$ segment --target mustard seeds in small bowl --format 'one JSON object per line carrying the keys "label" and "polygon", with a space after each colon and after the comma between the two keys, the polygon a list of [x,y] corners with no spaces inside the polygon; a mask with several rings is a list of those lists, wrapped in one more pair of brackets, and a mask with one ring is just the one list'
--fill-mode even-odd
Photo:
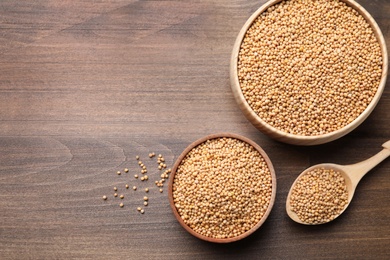
{"label": "mustard seeds in small bowl", "polygon": [[183,151],[176,161],[172,169],[168,193],[170,205],[177,220],[187,231],[196,237],[210,242],[221,243],[227,243],[240,240],[250,235],[262,225],[269,215],[274,203],[276,194],[276,180],[274,168],[269,158],[262,148],[250,139],[232,133],[223,133],[206,136],[192,143]]}
{"label": "mustard seeds in small bowl", "polygon": [[373,18],[365,9],[353,0],[271,0],[259,8],[247,21],[242,28],[234,44],[231,60],[230,77],[233,94],[239,106],[250,122],[262,132],[279,141],[299,145],[314,145],[329,142],[348,134],[366,119],[378,103],[385,86],[388,68],[388,58],[386,46],[382,32]]}

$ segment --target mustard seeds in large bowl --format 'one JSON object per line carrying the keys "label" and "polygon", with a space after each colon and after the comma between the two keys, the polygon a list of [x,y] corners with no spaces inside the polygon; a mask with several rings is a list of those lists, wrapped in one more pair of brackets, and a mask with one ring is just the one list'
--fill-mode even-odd
{"label": "mustard seeds in large bowl", "polygon": [[250,17],[238,35],[232,54],[231,67],[231,86],[236,100],[246,116],[259,130],[278,140],[292,144],[309,145],[324,143],[337,139],[353,130],[366,119],[378,102],[386,82],[388,63],[387,51],[383,36],[375,21],[367,11],[353,0],[273,0],[266,3]]}
{"label": "mustard seeds in large bowl", "polygon": [[170,180],[169,197],[171,207],[175,216],[181,225],[194,236],[207,241],[221,243],[226,243],[239,240],[251,234],[261,226],[268,216],[274,203],[276,192],[276,180],[272,163],[264,151],[254,142],[244,137],[233,134],[220,134],[205,137],[191,144],[178,158],[172,170],[172,175]]}

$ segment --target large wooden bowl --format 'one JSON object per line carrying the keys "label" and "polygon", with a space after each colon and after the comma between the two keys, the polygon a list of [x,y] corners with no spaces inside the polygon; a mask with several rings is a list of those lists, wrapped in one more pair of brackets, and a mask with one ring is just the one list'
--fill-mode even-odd
{"label": "large wooden bowl", "polygon": [[[170,176],[168,191],[169,202],[174,215],[182,227],[191,234],[196,237],[203,240],[216,243],[228,243],[240,240],[248,236],[257,230],[265,221],[269,215],[274,204],[275,199],[276,195],[276,178],[274,169],[272,164],[269,158],[262,148],[257,144],[253,141],[249,139],[239,135],[230,133],[220,133],[206,136],[190,144],[180,155],[177,159],[172,169]],[[196,232],[187,225],[185,223],[182,219],[178,212],[173,199],[173,185],[177,169],[184,157],[195,147],[207,140],[212,139],[219,138],[224,137],[234,138],[240,140],[249,144],[255,148],[261,155],[264,159],[269,169],[271,174],[272,186],[272,191],[270,201],[267,209],[260,221],[254,226],[249,230],[242,234],[238,236],[229,238],[219,239],[205,236]]]}
{"label": "large wooden bowl", "polygon": [[246,22],[239,33],[234,45],[230,65],[230,78],[232,91],[236,101],[246,117],[255,127],[268,136],[282,142],[298,145],[315,145],[329,142],[339,138],[349,133],[362,123],[369,115],[373,110],[377,104],[381,96],[385,86],[388,69],[388,56],[386,46],[382,32],[373,18],[361,5],[352,0],[340,0],[356,10],[361,15],[364,17],[372,28],[381,48],[383,64],[381,80],[376,93],[372,100],[365,110],[353,121],[344,127],[336,131],[321,135],[311,136],[295,135],[284,132],[277,129],[268,124],[255,113],[247,102],[240,87],[238,76],[238,57],[241,44],[247,31],[257,17],[269,7],[283,1],[281,0],[271,0],[259,8]]}

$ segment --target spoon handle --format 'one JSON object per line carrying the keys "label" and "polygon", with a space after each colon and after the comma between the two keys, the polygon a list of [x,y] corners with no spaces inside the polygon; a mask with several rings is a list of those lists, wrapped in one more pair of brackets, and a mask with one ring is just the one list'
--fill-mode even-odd
{"label": "spoon handle", "polygon": [[356,187],[358,183],[365,174],[385,159],[389,156],[390,156],[390,140],[388,141],[382,145],[385,149],[384,149],[375,155],[368,159],[358,163],[344,166],[347,171],[347,172],[352,173],[349,176],[351,180],[354,187]]}

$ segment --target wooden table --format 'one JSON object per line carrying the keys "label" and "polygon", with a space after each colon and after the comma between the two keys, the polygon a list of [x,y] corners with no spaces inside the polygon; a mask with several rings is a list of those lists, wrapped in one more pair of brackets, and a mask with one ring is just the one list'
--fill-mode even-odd
{"label": "wooden table", "polygon": [[[390,138],[390,90],[388,86],[375,110],[363,124],[347,136],[328,144],[311,147],[299,147],[276,142],[263,135],[247,121],[233,99],[229,82],[229,60],[235,38],[247,18],[263,4],[265,0],[145,1],[120,0],[92,1],[63,0],[59,1],[21,1],[5,0],[0,3],[0,248],[0,259],[245,259],[313,259],[317,258],[390,259],[390,161],[383,162],[361,181],[352,204],[340,218],[329,224],[318,226],[305,226],[294,223],[285,214],[285,200],[291,184],[301,171],[314,164],[324,162],[348,164],[363,160],[382,150],[380,145]],[[232,244],[212,244],[197,239],[186,232],[175,219],[168,204],[166,184],[161,194],[153,182],[160,177],[155,160],[148,157],[149,151],[164,155],[169,168],[187,144],[205,135],[220,132],[231,132],[243,135],[259,143],[269,155],[275,167],[278,185],[275,205],[265,225],[248,238]],[[390,2],[386,0],[358,0],[378,21],[386,40],[390,44]],[[148,169],[149,181],[143,182],[132,177],[141,170],[135,158],[138,154]],[[143,215],[135,209],[141,206],[145,187],[149,187],[149,203]],[[119,195],[124,193],[124,208],[119,207],[120,199],[113,197],[115,185]],[[109,196],[107,201],[102,200],[103,195]],[[131,189],[136,184],[137,192]]]}

